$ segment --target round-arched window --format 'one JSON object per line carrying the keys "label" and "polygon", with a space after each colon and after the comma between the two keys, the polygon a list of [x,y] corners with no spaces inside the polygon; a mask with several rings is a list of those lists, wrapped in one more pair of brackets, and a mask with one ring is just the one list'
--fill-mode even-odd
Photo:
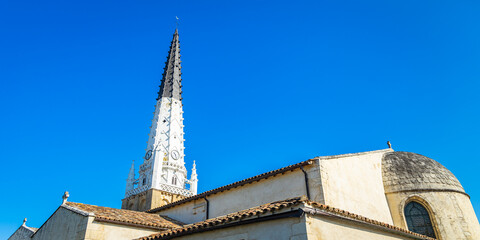
{"label": "round-arched window", "polygon": [[412,201],[406,205],[404,211],[407,224],[409,230],[413,232],[428,236],[434,238],[436,238],[432,223],[429,214],[427,210],[424,206],[417,202]]}

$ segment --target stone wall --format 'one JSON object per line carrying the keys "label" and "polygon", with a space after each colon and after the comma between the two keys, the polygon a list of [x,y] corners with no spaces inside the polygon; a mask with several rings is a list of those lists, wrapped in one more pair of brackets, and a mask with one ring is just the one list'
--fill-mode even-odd
{"label": "stone wall", "polygon": [[387,223],[393,224],[385,194],[382,178],[382,156],[387,152],[391,152],[391,149],[377,151],[324,157],[320,157],[319,160],[321,179],[321,185],[323,190],[324,202],[327,205],[345,210],[373,219]]}
{"label": "stone wall", "polygon": [[129,197],[122,200],[122,209],[132,210],[139,211],[144,211],[162,206],[170,203],[184,198],[184,196],[163,191],[155,189],[151,189]]}
{"label": "stone wall", "polygon": [[[345,210],[387,223],[393,224],[393,222],[385,195],[382,177],[381,161],[384,153],[392,151],[391,149],[382,150],[362,153],[323,157],[318,158],[313,164],[303,167],[307,173],[311,200]],[[305,176],[301,169],[298,168],[272,177],[207,196],[209,204],[209,218],[220,216],[272,202],[300,196],[306,195]],[[159,214],[163,214],[186,223],[192,223],[205,220],[206,214],[206,201],[201,198],[160,211]]]}
{"label": "stone wall", "polygon": [[7,239],[10,240],[29,240],[33,234],[34,232],[23,225],[22,225]]}
{"label": "stone wall", "polygon": [[202,239],[217,240],[257,240],[264,239],[287,240],[306,240],[306,228],[304,218],[287,218],[281,219],[252,224],[242,225],[210,231],[174,238],[176,240],[198,240]]}
{"label": "stone wall", "polygon": [[420,192],[408,192],[388,193],[387,198],[391,209],[393,220],[395,225],[406,229],[408,229],[404,215],[404,208],[407,203],[411,201],[415,201],[420,203],[428,210],[438,239],[448,240],[449,239],[480,239],[480,226],[469,198],[466,194],[456,192],[442,191],[424,191]]}
{"label": "stone wall", "polygon": [[340,239],[357,239],[380,240],[409,239],[414,239],[414,238],[397,233],[393,233],[376,227],[364,225],[334,218],[315,215],[306,215],[306,221],[308,240]]}
{"label": "stone wall", "polygon": [[111,239],[120,240],[128,240],[135,239],[141,237],[150,235],[159,232],[159,230],[155,230],[128,226],[94,221],[92,217],[89,220],[87,231],[85,236],[85,240],[107,240]]}
{"label": "stone wall", "polygon": [[[301,169],[294,169],[294,170],[279,174],[278,175],[242,186],[207,196],[209,204],[209,218],[213,218],[268,203],[306,195],[306,189],[305,176]],[[206,211],[207,205],[205,200],[201,198],[160,211],[158,214],[165,215],[186,223],[192,223],[202,221],[206,219]],[[320,185],[318,165],[313,164],[303,167],[308,174],[310,194],[313,200],[323,202]]]}
{"label": "stone wall", "polygon": [[88,221],[88,217],[79,214],[71,211],[60,206],[57,210],[32,237],[33,240],[40,240],[63,239],[80,240],[84,239],[87,227]]}

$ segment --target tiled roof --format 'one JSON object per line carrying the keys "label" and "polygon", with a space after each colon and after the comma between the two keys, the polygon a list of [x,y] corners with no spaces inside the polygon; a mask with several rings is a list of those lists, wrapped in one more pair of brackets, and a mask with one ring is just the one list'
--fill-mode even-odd
{"label": "tiled roof", "polygon": [[214,189],[189,197],[180,200],[163,206],[146,211],[146,212],[151,213],[155,213],[168,208],[198,199],[203,198],[207,196],[241,186],[257,181],[264,179],[286,172],[294,170],[303,166],[312,164],[315,159],[310,159],[305,161],[295,164],[282,168],[268,172],[236,182]]}
{"label": "tiled roof", "polygon": [[[137,239],[140,240],[169,239],[178,236],[191,234],[215,229],[219,226],[228,224],[234,222],[240,222],[244,219],[249,217],[256,216],[260,217],[261,214],[277,212],[282,209],[292,208],[290,210],[298,210],[300,209],[309,214],[316,214],[320,212],[324,213],[324,215],[346,219],[364,223],[387,229],[392,232],[402,233],[420,239],[433,239],[426,236],[412,232],[408,230],[385,223],[371,219],[339,209],[315,202],[307,200],[304,196],[270,203],[234,213],[183,226],[182,228],[171,229],[159,233]],[[314,211],[299,207],[300,204],[313,207]]]}
{"label": "tiled roof", "polygon": [[408,152],[397,151],[385,154],[382,160],[382,171],[383,181],[386,193],[393,193],[393,192],[426,190],[437,191],[453,191],[466,194],[462,186],[456,177],[450,171],[437,161],[419,154]]}
{"label": "tiled roof", "polygon": [[177,228],[183,226],[177,221],[172,221],[172,219],[153,214],[142,212],[98,206],[79,203],[70,202],[66,202],[63,206],[65,205],[85,213],[93,214],[95,221],[115,223],[118,224],[135,226],[154,229],[158,229],[162,230],[167,229]]}
{"label": "tiled roof", "polygon": [[288,207],[300,203],[301,198],[296,198],[287,200],[274,202],[266,204],[256,207],[223,216],[206,220],[204,221],[192,224],[186,225],[184,227],[165,231],[145,237],[138,239],[142,240],[161,239],[173,237],[177,235],[189,233],[197,231],[203,229],[205,230],[213,227],[218,225],[222,225],[233,221],[240,220],[247,217],[259,215],[263,213],[270,212],[274,210],[279,210],[283,208]]}

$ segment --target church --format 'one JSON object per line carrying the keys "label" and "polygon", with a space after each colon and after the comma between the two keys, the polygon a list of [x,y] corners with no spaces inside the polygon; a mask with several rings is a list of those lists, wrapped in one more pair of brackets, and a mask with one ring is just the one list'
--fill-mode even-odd
{"label": "church", "polygon": [[374,151],[317,157],[252,177],[201,193],[197,193],[198,179],[195,162],[188,177],[184,159],[184,143],[181,64],[180,56],[179,32],[175,29],[158,94],[143,162],[137,171],[132,163],[126,182],[125,194],[120,209],[99,206],[68,201],[69,193],[65,192],[61,205],[39,228],[29,227],[25,221],[11,236],[8,240],[45,239],[86,239],[90,240],[125,239],[151,240],[156,239],[183,239],[246,240],[273,239],[286,240],[363,239],[373,240],[378,239],[480,239],[480,226],[468,194],[454,175],[439,162],[417,153],[397,151],[388,143],[388,148]]}

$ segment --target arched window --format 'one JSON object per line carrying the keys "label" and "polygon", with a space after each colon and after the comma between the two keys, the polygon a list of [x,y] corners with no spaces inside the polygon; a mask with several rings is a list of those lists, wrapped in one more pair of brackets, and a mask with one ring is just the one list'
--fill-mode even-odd
{"label": "arched window", "polygon": [[419,203],[412,201],[406,205],[404,211],[407,224],[409,230],[413,232],[425,235],[434,238],[436,238],[432,223],[428,212],[426,208]]}
{"label": "arched window", "polygon": [[172,184],[175,185],[177,184],[177,177],[175,176],[173,176],[172,180]]}

